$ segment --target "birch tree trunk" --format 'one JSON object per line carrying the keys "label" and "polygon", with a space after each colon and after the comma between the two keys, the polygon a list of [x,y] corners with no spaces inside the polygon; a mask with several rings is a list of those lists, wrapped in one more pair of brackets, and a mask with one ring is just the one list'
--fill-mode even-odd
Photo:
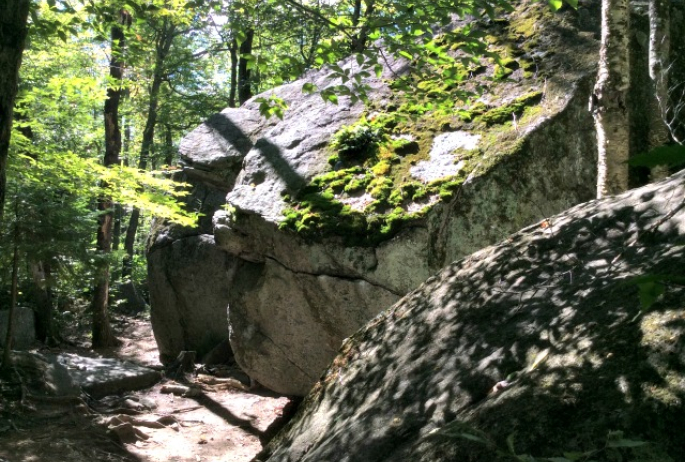
{"label": "birch tree trunk", "polygon": [[598,76],[591,102],[597,134],[598,150],[598,165],[597,194],[598,198],[619,193],[628,189],[628,167],[627,162],[629,155],[630,135],[627,97],[630,81],[629,42],[630,22],[629,0],[602,0],[602,27],[600,56]]}
{"label": "birch tree trunk", "polygon": [[27,22],[30,0],[3,0],[0,4],[0,218],[1,220],[5,200],[6,178],[6,165],[10,139],[15,98],[17,92],[18,74],[27,33]]}
{"label": "birch tree trunk", "polygon": [[[650,101],[650,108],[649,147],[653,149],[669,142],[669,132],[667,124],[669,105],[669,86],[668,71],[670,55],[670,0],[650,0],[649,7],[650,38],[649,43],[649,71],[654,93]],[[651,170],[651,180],[654,181],[665,178],[668,174],[668,166],[657,166]]]}

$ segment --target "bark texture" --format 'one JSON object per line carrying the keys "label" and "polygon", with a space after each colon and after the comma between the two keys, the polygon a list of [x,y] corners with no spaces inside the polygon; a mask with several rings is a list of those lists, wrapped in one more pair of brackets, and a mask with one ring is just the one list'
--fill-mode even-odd
{"label": "bark texture", "polygon": [[[669,130],[667,125],[669,104],[669,82],[668,73],[670,54],[670,0],[650,0],[649,5],[650,38],[649,43],[649,68],[650,78],[652,82],[654,95],[651,99],[650,110],[649,144],[651,148],[659,147],[669,142]],[[668,166],[659,166],[652,169],[650,178],[654,181],[665,178],[668,174]]]}
{"label": "bark texture", "polygon": [[238,51],[238,45],[237,41],[234,36],[231,41],[230,50],[230,82],[229,101],[228,103],[229,107],[233,108],[237,107],[236,102],[237,87]]}
{"label": "bark texture", "polygon": [[18,75],[27,32],[27,22],[30,0],[3,0],[0,4],[0,219],[2,215],[5,199],[6,177],[6,166],[13,116],[14,103],[17,91]]}
{"label": "bark texture", "polygon": [[629,117],[627,98],[630,81],[629,36],[630,28],[629,0],[602,0],[602,27],[600,56],[598,76],[592,97],[591,106],[595,119],[598,147],[598,164],[597,197],[616,194],[628,189],[628,168],[627,161],[629,156],[630,140]]}
{"label": "bark texture", "polygon": [[249,61],[244,56],[248,55],[252,53],[254,34],[254,29],[248,29],[245,34],[245,39],[239,46],[240,55],[238,67],[238,94],[239,104],[241,105],[252,97],[251,76],[251,71],[248,65]]}
{"label": "bark texture", "polygon": [[35,315],[36,337],[41,341],[47,344],[52,343],[59,339],[59,335],[55,328],[53,321],[53,297],[50,283],[51,279],[51,266],[49,263],[40,261],[31,261],[29,264],[33,286],[33,294],[35,298],[36,308]]}

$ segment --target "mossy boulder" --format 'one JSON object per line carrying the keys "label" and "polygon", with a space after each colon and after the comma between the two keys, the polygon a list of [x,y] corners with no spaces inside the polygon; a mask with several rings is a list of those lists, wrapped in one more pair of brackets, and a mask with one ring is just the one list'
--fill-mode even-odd
{"label": "mossy boulder", "polygon": [[[214,192],[207,197],[225,196],[225,204],[211,208],[200,196],[195,200],[207,213],[202,230],[180,233],[164,228],[151,238],[150,264],[153,325],[165,357],[175,357],[178,349],[195,344],[184,321],[192,318],[196,295],[221,288],[222,297],[212,302],[212,308],[227,318],[229,337],[238,364],[259,383],[284,394],[305,395],[343,339],[376,313],[417,286],[442,266],[492,243],[522,227],[594,196],[595,135],[592,118],[586,109],[597,57],[597,40],[583,35],[579,13],[572,11],[552,15],[544,3],[523,0],[514,12],[481,26],[499,38],[500,61],[511,73],[501,78],[495,75],[496,61],[483,60],[458,69],[464,76],[463,84],[437,89],[429,85],[423,104],[397,89],[390,68],[379,78],[369,77],[371,103],[367,106],[342,96],[337,106],[325,104],[318,95],[302,95],[303,79],[273,90],[290,105],[283,120],[258,120],[259,104],[252,100],[239,109],[228,109],[210,118],[183,141],[180,148],[188,180]],[[197,287],[177,283],[165,271],[174,250],[177,239],[190,239],[195,234],[209,234],[219,262],[213,277],[192,278]],[[520,17],[536,17],[537,50],[524,50],[527,37],[511,33]],[[325,72],[313,72],[305,78],[323,88],[331,84]],[[448,109],[433,102],[444,92],[454,101]],[[526,78],[523,70],[534,60],[538,72]],[[470,90],[481,92],[478,98],[458,99]],[[454,140],[460,138],[478,141],[461,145]]]}
{"label": "mossy boulder", "polygon": [[346,340],[334,360],[305,399],[295,418],[254,461],[297,462],[336,460],[351,462],[415,461],[422,462],[544,460],[647,461],[676,462],[685,454],[685,329],[685,288],[682,270],[685,255],[685,171],[662,182],[604,200],[588,202],[534,224],[499,243],[450,264]]}

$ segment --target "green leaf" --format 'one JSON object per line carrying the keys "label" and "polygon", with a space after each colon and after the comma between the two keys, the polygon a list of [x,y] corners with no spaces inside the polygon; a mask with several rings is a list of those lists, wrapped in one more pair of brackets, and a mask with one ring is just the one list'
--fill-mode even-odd
{"label": "green leaf", "polygon": [[487,441],[480,437],[479,436],[468,433],[462,432],[457,432],[459,433],[454,433],[451,435],[458,437],[469,440],[481,443],[487,443]]}
{"label": "green leaf", "polygon": [[647,281],[649,282],[638,283],[639,293],[639,298],[641,306],[643,311],[649,309],[656,301],[658,297],[664,293],[665,287],[663,283],[655,281]]}
{"label": "green leaf", "polygon": [[338,97],[336,94],[332,93],[326,95],[322,95],[323,99],[336,105],[338,104]]}
{"label": "green leaf", "polygon": [[307,82],[303,85],[302,90],[302,92],[306,94],[310,94],[316,92],[317,90],[317,88],[315,84],[308,82]]}
{"label": "green leaf", "polygon": [[551,8],[555,11],[559,10],[562,6],[563,5],[563,1],[561,0],[548,0],[548,2]]}

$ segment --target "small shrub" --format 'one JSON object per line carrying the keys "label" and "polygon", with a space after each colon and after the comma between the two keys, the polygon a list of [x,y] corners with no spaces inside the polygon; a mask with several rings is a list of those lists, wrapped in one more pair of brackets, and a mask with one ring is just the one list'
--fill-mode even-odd
{"label": "small shrub", "polygon": [[371,125],[364,118],[360,121],[352,125],[341,128],[333,137],[331,147],[337,151],[340,160],[345,161],[360,161],[374,155],[383,139],[383,130],[379,127]]}

